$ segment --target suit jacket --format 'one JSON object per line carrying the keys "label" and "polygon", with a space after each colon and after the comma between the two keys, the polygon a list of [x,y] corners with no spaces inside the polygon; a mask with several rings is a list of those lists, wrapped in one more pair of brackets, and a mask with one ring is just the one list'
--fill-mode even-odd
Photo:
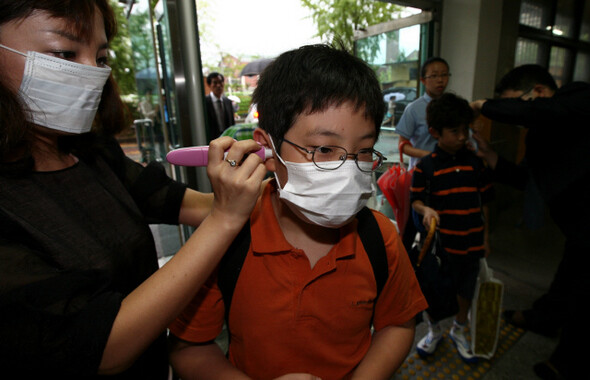
{"label": "suit jacket", "polygon": [[233,107],[231,100],[226,97],[222,95],[221,98],[223,106],[224,115],[223,116],[225,126],[219,126],[217,121],[215,109],[213,103],[213,99],[210,93],[206,98],[206,107],[208,123],[208,136],[210,141],[220,136],[223,131],[229,127],[235,124],[234,116]]}

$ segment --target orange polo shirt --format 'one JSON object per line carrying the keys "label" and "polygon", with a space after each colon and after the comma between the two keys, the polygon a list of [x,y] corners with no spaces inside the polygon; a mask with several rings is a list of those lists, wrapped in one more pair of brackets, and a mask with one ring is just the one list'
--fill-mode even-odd
{"label": "orange polo shirt", "polygon": [[[254,379],[270,379],[289,373],[310,373],[325,379],[342,379],[355,369],[368,351],[371,341],[371,322],[377,289],[372,268],[357,231],[357,219],[340,229],[340,241],[312,269],[304,252],[290,245],[285,238],[274,214],[270,196],[275,188],[273,182],[266,187],[251,216],[251,230],[252,242],[234,292],[229,317],[231,330],[229,358],[233,364]],[[388,259],[389,277],[376,303],[373,324],[377,331],[389,325],[401,325],[428,307],[394,225],[382,214],[374,212],[384,238]],[[215,339],[221,331],[224,320],[223,300],[214,276],[170,327],[171,333],[189,342],[205,342]]]}

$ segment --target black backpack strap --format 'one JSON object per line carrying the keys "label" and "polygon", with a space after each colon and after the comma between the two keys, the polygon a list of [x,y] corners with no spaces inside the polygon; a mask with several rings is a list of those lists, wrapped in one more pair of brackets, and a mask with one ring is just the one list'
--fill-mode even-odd
{"label": "black backpack strap", "polygon": [[[229,312],[235,287],[249,249],[251,241],[250,228],[248,221],[233,242],[219,264],[218,279],[218,285],[223,296],[225,311],[225,318],[227,324],[229,320]],[[386,283],[388,276],[388,264],[384,241],[378,224],[373,214],[369,208],[365,207],[357,214],[359,236],[370,261],[374,274],[377,285],[377,298]]]}
{"label": "black backpack strap", "polygon": [[222,294],[224,302],[226,324],[229,320],[229,312],[234,290],[250,246],[251,240],[250,224],[248,220],[233,242],[220,262],[218,273],[218,286]]}
{"label": "black backpack strap", "polygon": [[377,285],[377,296],[378,298],[388,278],[388,263],[384,240],[380,229],[376,219],[372,212],[369,208],[365,207],[357,214],[358,226],[358,233],[364,248],[369,258]]}

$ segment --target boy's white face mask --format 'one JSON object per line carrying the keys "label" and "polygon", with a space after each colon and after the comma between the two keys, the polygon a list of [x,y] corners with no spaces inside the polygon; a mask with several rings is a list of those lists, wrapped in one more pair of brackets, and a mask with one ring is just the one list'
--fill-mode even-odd
{"label": "boy's white face mask", "polygon": [[110,74],[111,69],[91,66],[68,61],[29,50],[26,54],[0,44],[0,47],[26,57],[25,69],[19,91],[21,99],[27,107],[27,118],[32,123],[52,129],[65,132],[78,134],[90,131],[101,97],[103,88]]}
{"label": "boy's white face mask", "polygon": [[[305,163],[299,163],[284,161],[278,154],[271,137],[270,139],[278,159],[284,164],[287,170],[288,178],[286,185],[282,186],[275,172],[275,176],[278,186],[278,196],[298,217],[307,222],[329,228],[339,228],[349,223],[364,206],[373,194],[372,177],[371,172],[362,172],[357,166],[354,160],[347,160],[338,168],[334,170],[323,170],[317,167],[313,162]],[[360,163],[358,164],[367,165],[369,171],[373,163]]]}

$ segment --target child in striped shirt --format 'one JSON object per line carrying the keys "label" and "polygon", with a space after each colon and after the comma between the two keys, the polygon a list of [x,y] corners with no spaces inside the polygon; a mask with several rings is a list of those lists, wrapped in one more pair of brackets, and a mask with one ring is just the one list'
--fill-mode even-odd
{"label": "child in striped shirt", "polygon": [[[487,226],[487,203],[494,197],[489,170],[481,160],[468,148],[469,127],[473,119],[473,112],[466,100],[451,93],[445,93],[439,98],[432,101],[427,108],[427,121],[431,135],[438,141],[433,153],[421,159],[415,170],[411,191],[411,203],[414,210],[421,215],[423,224],[428,227],[434,217],[436,221],[441,245],[448,253],[454,287],[457,294],[458,309],[450,335],[462,359],[468,363],[478,360],[473,354],[466,332],[467,319],[475,289],[479,268],[479,260],[489,253]],[[427,313],[429,332],[417,345],[417,351],[422,356],[433,355],[443,335],[437,320],[432,319]]]}

